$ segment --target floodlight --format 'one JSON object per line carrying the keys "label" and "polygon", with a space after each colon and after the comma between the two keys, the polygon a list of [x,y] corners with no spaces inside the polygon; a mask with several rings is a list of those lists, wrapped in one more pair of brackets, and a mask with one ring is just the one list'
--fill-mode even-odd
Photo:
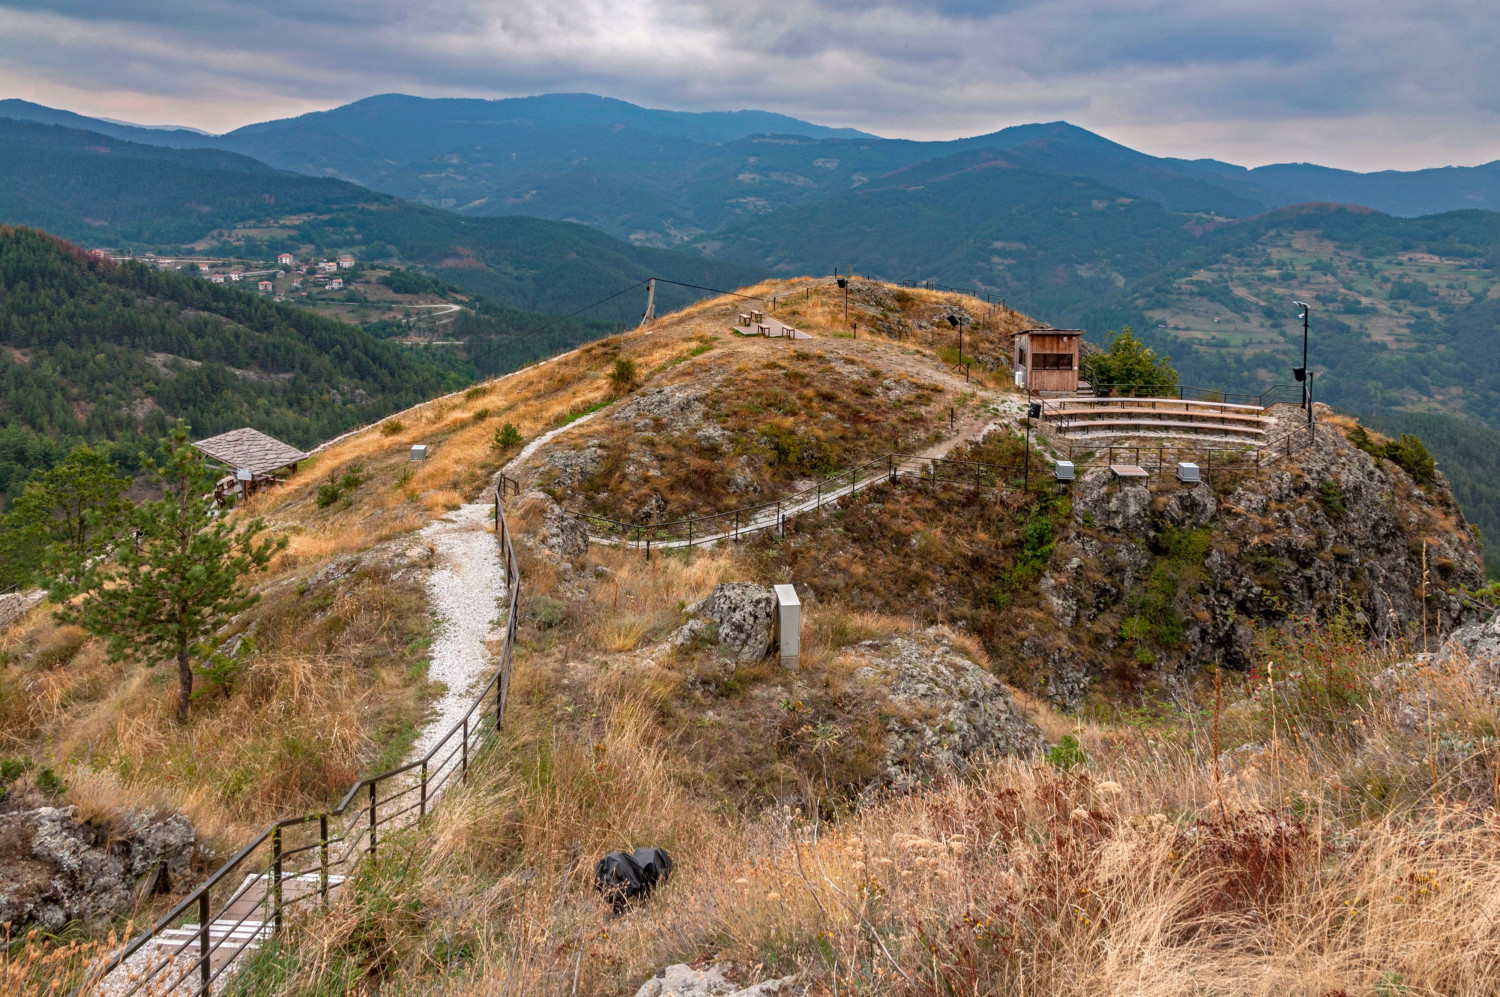
{"label": "floodlight", "polygon": [[958,317],[952,314],[948,314],[946,318],[951,327],[957,327],[960,321]]}
{"label": "floodlight", "polygon": [[1306,378],[1306,368],[1302,366],[1294,366],[1292,369],[1294,380],[1298,382],[1303,382]]}
{"label": "floodlight", "polygon": [[840,277],[837,281],[838,287],[842,289],[847,288],[848,284],[847,279]]}
{"label": "floodlight", "polygon": [[1032,402],[1029,406],[1029,418],[1039,418],[1042,413],[1042,404],[1037,402]]}

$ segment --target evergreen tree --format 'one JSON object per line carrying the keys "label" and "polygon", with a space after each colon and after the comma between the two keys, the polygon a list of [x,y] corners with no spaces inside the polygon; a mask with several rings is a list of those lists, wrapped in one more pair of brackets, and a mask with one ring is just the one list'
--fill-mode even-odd
{"label": "evergreen tree", "polygon": [[1108,351],[1085,362],[1087,377],[1097,393],[1105,393],[1116,390],[1128,395],[1147,396],[1172,393],[1178,384],[1178,374],[1168,358],[1149,347],[1127,326],[1117,331],[1108,333]]}
{"label": "evergreen tree", "polygon": [[285,538],[258,538],[265,526],[260,518],[238,526],[217,512],[210,498],[215,476],[189,442],[187,428],[179,422],[162,446],[163,462],[148,464],[164,494],[161,499],[136,505],[126,520],[128,530],[109,558],[80,558],[68,548],[56,548],[48,560],[52,599],[59,604],[58,621],[76,623],[107,641],[111,659],[176,660],[178,679],[177,719],[186,720],[192,693],[194,653],[203,657],[212,650],[202,646],[227,619],[253,606],[259,597],[245,590],[246,575],[266,568],[273,554],[285,546]]}
{"label": "evergreen tree", "polygon": [[29,584],[50,549],[62,547],[60,563],[85,564],[109,546],[117,535],[129,504],[123,497],[129,483],[101,450],[78,444],[60,464],[29,481],[6,515],[0,518],[0,586]]}

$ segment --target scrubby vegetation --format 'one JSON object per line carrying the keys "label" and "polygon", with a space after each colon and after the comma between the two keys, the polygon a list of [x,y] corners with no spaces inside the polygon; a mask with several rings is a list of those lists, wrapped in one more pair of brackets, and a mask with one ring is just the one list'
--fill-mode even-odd
{"label": "scrubby vegetation", "polygon": [[[1056,760],[1000,762],[964,781],[866,804],[827,823],[810,801],[761,813],[718,807],[702,795],[687,744],[714,734],[663,727],[650,708],[606,674],[579,691],[591,719],[579,731],[530,689],[506,742],[427,834],[392,847],[336,910],[260,956],[241,984],[250,994],[417,993],[437,988],[512,993],[628,994],[667,962],[727,962],[747,981],[796,974],[816,992],[903,994],[1484,993],[1490,988],[1500,936],[1481,912],[1497,885],[1493,779],[1500,757],[1482,694],[1462,670],[1406,669],[1398,686],[1381,677],[1392,660],[1337,627],[1267,640],[1262,653],[1276,674],[1203,682],[1178,705],[1093,723],[1052,721]],[[586,885],[595,855],[641,841],[665,846],[676,858],[677,875],[648,906],[615,920]],[[1407,702],[1428,703],[1430,723],[1404,720]]]}

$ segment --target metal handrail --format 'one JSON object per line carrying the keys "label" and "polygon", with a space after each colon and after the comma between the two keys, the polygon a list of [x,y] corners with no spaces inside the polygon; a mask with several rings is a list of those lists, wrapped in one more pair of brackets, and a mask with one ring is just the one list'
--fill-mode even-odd
{"label": "metal handrail", "polygon": [[[780,499],[725,511],[659,523],[631,523],[582,512],[571,513],[584,527],[591,539],[634,547],[681,544],[685,539],[690,546],[772,530],[783,532],[786,518],[819,510],[877,479],[919,478],[924,481],[973,487],[1012,479],[1026,472],[1026,465],[1003,465],[892,453],[859,464]],[[1093,467],[1113,465],[1128,456],[1135,465],[1161,470],[1186,461],[1200,464],[1208,481],[1216,471],[1266,467],[1303,449],[1312,442],[1309,430],[1299,427],[1273,439],[1239,449],[1204,446],[1067,445],[1066,457],[1080,471]],[[1104,460],[1092,459],[1103,453]]]}
{"label": "metal handrail", "polygon": [[[242,884],[213,911],[212,891],[236,872],[261,877],[266,891],[254,909],[265,906],[272,932],[281,929],[282,911],[293,901],[284,901],[282,885],[308,873],[307,869],[289,875],[283,867],[286,857],[318,849],[319,894],[326,903],[334,869],[347,876],[367,854],[376,855],[379,829],[415,809],[421,818],[432,808],[453,770],[444,771],[458,754],[460,777],[465,775],[487,740],[503,723],[518,627],[521,575],[502,501],[505,491],[518,492],[517,482],[499,475],[494,485],[495,527],[501,546],[509,600],[499,662],[479,696],[423,757],[356,782],[335,807],[278,820],[266,828],[146,930],[118,950],[73,991],[74,997],[87,994],[151,941],[197,910],[199,937],[188,939],[169,957],[148,968],[118,997],[130,997],[146,987],[160,988],[164,972],[183,970],[168,989],[174,989],[198,974],[197,994],[206,997],[227,964],[214,973],[208,959],[230,939],[227,933],[210,945],[211,928],[246,891]],[[291,848],[283,848],[286,832],[295,832],[317,822],[316,837]],[[380,815],[379,806],[418,791],[420,802]],[[382,800],[380,793],[390,782],[421,769],[416,784],[397,788]],[[330,834],[331,819],[348,817],[337,834]],[[258,863],[249,860],[269,844],[271,854]],[[348,845],[339,857],[330,859],[330,845]],[[196,946],[192,964],[182,962],[190,946]],[[445,750],[448,754],[435,767],[430,764]],[[234,951],[236,956],[249,944],[246,938]],[[244,924],[250,915],[246,913],[229,931]],[[444,777],[434,785],[432,780],[441,772]]]}
{"label": "metal handrail", "polygon": [[1081,365],[1080,373],[1087,375],[1094,396],[1101,397],[1175,398],[1182,400],[1215,402],[1259,406],[1263,411],[1277,403],[1286,385],[1278,383],[1260,392],[1236,392],[1181,384],[1169,386],[1131,383],[1102,383],[1095,380],[1086,365]]}

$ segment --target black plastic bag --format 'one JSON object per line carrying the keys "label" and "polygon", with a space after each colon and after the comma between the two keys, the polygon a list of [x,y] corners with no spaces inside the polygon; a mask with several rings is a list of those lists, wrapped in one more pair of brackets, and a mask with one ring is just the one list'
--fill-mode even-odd
{"label": "black plastic bag", "polygon": [[672,861],[664,850],[655,847],[636,849],[633,853],[613,852],[606,855],[596,864],[595,885],[616,914],[623,913],[636,901],[646,899],[658,884],[665,882],[671,874]]}

